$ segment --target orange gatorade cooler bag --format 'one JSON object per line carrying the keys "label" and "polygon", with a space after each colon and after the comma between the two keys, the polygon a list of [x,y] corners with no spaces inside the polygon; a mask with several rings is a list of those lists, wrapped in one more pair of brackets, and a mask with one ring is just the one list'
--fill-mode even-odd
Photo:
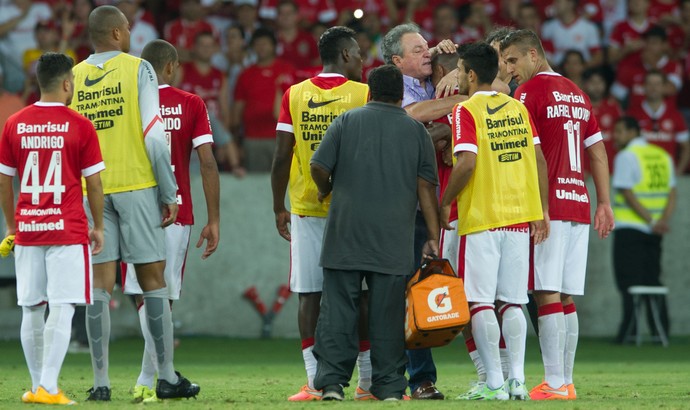
{"label": "orange gatorade cooler bag", "polygon": [[442,346],[451,342],[470,321],[470,314],[462,279],[456,276],[448,260],[444,259],[432,259],[422,265],[407,284],[405,336],[407,349],[415,349]]}

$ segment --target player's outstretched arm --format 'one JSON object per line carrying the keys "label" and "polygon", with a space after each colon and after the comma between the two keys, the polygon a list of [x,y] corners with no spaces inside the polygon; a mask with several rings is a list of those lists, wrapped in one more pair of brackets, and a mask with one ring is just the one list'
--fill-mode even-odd
{"label": "player's outstretched arm", "polygon": [[86,182],[88,204],[92,215],[94,224],[89,231],[89,238],[92,245],[92,254],[97,255],[102,251],[104,242],[104,226],[103,219],[104,197],[100,174],[101,173],[96,173],[85,178]]}
{"label": "player's outstretched arm", "polygon": [[594,217],[594,228],[598,233],[600,238],[603,239],[609,235],[615,226],[613,212],[610,203],[610,188],[608,162],[607,156],[603,142],[599,141],[591,146],[586,150],[589,156],[590,160],[592,176],[595,184],[597,199],[597,206]]}
{"label": "player's outstretched arm", "polygon": [[195,247],[200,248],[205,240],[207,245],[201,257],[204,260],[216,251],[219,241],[219,224],[220,220],[219,205],[219,178],[217,166],[210,143],[197,147],[197,152],[200,162],[200,169],[207,209],[207,213],[208,217],[206,226],[202,229],[199,240]]}
{"label": "player's outstretched arm", "polygon": [[289,241],[292,239],[288,227],[290,220],[290,215],[285,206],[285,198],[289,179],[292,160],[293,150],[295,143],[295,138],[293,133],[282,131],[277,131],[276,136],[277,142],[271,172],[271,182],[273,198],[273,206],[275,217],[276,227],[280,236]]}

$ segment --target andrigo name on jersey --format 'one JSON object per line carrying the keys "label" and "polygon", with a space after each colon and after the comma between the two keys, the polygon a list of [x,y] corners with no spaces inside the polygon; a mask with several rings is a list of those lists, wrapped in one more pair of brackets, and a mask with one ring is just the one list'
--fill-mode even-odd
{"label": "andrigo name on jersey", "polygon": [[21,220],[18,224],[18,230],[21,232],[34,232],[57,231],[64,231],[64,221],[65,220],[61,219],[56,222],[40,223],[36,223],[34,220],[29,223],[21,222]]}

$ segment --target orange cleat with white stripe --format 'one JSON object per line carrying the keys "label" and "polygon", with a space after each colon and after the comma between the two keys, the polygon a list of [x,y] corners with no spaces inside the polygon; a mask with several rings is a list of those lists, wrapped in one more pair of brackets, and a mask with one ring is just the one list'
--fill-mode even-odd
{"label": "orange cleat with white stripe", "polygon": [[545,382],[542,383],[533,388],[530,392],[530,396],[531,400],[569,400],[569,393],[565,384],[556,389],[553,388]]}
{"label": "orange cleat with white stripe", "polygon": [[322,396],[322,390],[311,389],[308,385],[303,385],[299,392],[289,397],[287,401],[316,401],[321,400]]}

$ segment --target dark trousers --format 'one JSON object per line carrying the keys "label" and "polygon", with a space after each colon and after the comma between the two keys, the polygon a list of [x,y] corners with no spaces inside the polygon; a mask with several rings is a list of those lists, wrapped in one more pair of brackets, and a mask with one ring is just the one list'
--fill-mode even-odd
{"label": "dark trousers", "polygon": [[[436,383],[437,378],[437,371],[435,366],[430,348],[421,349],[407,350],[406,352],[408,359],[407,370],[409,377],[409,382],[410,394],[422,383],[428,381]],[[422,249],[427,240],[427,227],[422,213],[418,210],[416,216],[415,224],[414,251],[414,256],[415,266],[421,265]],[[409,280],[412,276],[411,274],[407,279]]]}
{"label": "dark trousers", "polygon": [[[622,297],[623,315],[619,328],[617,341],[622,342],[634,312],[633,298],[626,290],[631,286],[661,286],[660,278],[661,272],[661,248],[662,236],[644,233],[636,229],[622,228],[614,231],[613,244],[613,260],[616,283]],[[661,295],[660,312],[662,326],[668,336],[669,332],[669,322],[668,311],[665,297]],[[647,317],[651,332],[655,332],[650,306],[647,305]]]}
{"label": "dark trousers", "polygon": [[404,351],[405,289],[406,289],[406,277],[365,271],[351,271],[335,270],[324,268],[324,280],[320,314],[318,319],[313,352],[318,362],[314,385],[315,389],[322,389],[326,386],[335,384],[348,385],[352,375],[359,351],[358,325],[359,319],[359,302],[362,278],[365,278],[369,289],[369,339],[371,344],[372,384],[370,391],[374,396],[382,400],[390,397],[401,398],[405,391],[407,384],[404,375],[406,359]]}

